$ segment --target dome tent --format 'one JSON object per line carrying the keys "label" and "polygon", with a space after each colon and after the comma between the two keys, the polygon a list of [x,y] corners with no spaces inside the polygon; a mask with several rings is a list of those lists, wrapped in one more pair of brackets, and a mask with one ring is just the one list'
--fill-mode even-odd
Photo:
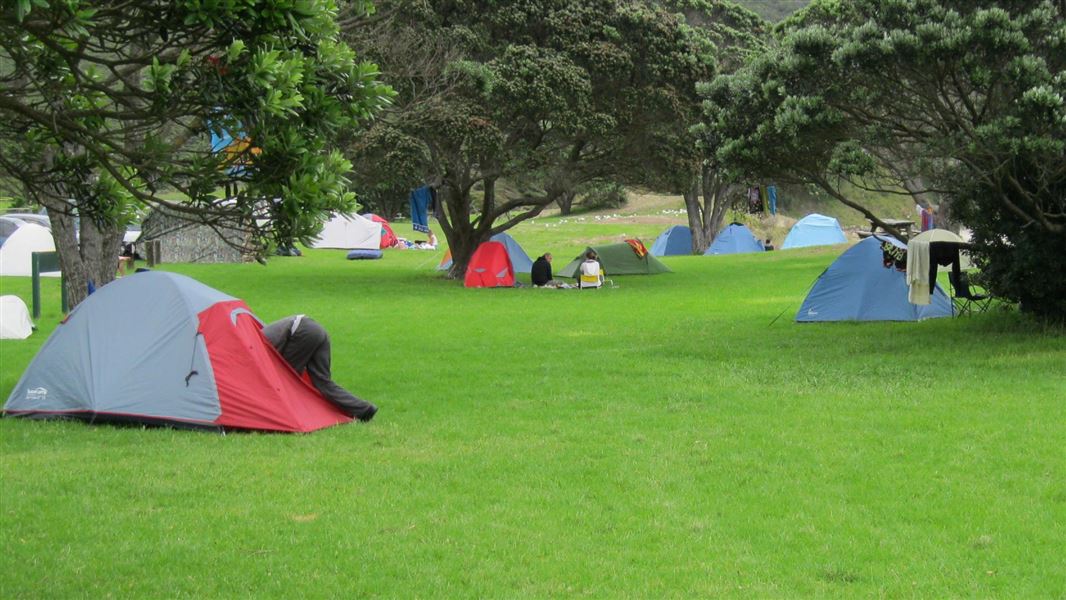
{"label": "dome tent", "polygon": [[117,421],[201,428],[307,432],[352,420],[294,371],[262,334],[262,324],[242,301],[179,274],[152,271],[127,276],[102,287],[79,304],[49,337],[20,378],[4,406],[4,414],[32,418],[74,418],[92,421]]}
{"label": "dome tent", "polygon": [[315,241],[311,244],[311,248],[351,249],[378,250],[381,246],[382,227],[370,219],[356,214],[347,215],[341,214],[335,214],[330,220],[325,223],[321,232]]}
{"label": "dome tent", "polygon": [[602,268],[608,277],[635,274],[655,274],[672,272],[667,266],[649,253],[642,256],[627,242],[589,247],[572,261],[557,272],[558,277],[576,278],[580,265],[585,259],[585,254],[590,250],[596,251]]}
{"label": "dome tent", "polygon": [[[517,241],[504,231],[491,237],[490,241],[503,243],[505,247],[515,273],[531,273],[532,267],[532,261],[528,255]],[[442,258],[437,268],[438,271],[446,271],[452,266],[452,257],[449,249]]]}
{"label": "dome tent", "polygon": [[[32,252],[50,252],[55,251],[53,236],[50,230],[37,224],[20,221],[20,223],[0,246],[0,275],[9,276],[30,276],[32,271]],[[58,272],[40,274],[44,276],[59,276]],[[11,219],[6,222],[11,223]]]}
{"label": "dome tent", "polygon": [[705,256],[714,255],[759,252],[766,251],[764,246],[745,225],[738,223],[733,223],[721,231],[712,243],[704,253]]}
{"label": "dome tent", "polygon": [[806,216],[800,220],[792,227],[781,246],[782,250],[786,249],[811,246],[843,244],[849,241],[841,228],[837,219],[815,213]]}
{"label": "dome tent", "polygon": [[0,339],[27,339],[32,333],[34,327],[27,306],[17,295],[2,295],[0,299]]}
{"label": "dome tent", "polygon": [[464,286],[469,288],[492,287],[513,287],[515,283],[514,269],[506,248],[502,242],[489,241],[481,244],[475,251],[468,264],[464,280]]}
{"label": "dome tent", "polygon": [[687,226],[677,225],[668,229],[658,236],[650,249],[650,253],[654,256],[692,255],[692,238],[691,229]]}
{"label": "dome tent", "polygon": [[951,301],[939,286],[934,291],[931,304],[926,306],[911,304],[908,300],[909,290],[904,272],[891,265],[885,266],[885,255],[881,244],[889,244],[898,249],[906,249],[904,245],[893,238],[873,236],[861,241],[844,252],[819,276],[796,315],[796,322],[843,321],[915,321],[929,318],[950,317],[953,313]]}

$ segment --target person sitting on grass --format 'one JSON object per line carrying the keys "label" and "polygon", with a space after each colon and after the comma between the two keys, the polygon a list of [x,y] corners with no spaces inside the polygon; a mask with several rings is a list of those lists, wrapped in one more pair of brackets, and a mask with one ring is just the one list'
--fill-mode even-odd
{"label": "person sitting on grass", "polygon": [[562,287],[570,287],[564,282],[554,279],[551,264],[553,258],[551,253],[546,253],[533,261],[531,272],[531,281],[534,287],[549,287],[553,288]]}
{"label": "person sitting on grass", "polygon": [[329,337],[325,329],[310,317],[301,314],[287,317],[265,326],[262,331],[264,335],[299,375],[306,372],[315,388],[328,400],[348,415],[364,422],[372,420],[378,409],[376,406],[355,396],[331,380],[331,354]]}

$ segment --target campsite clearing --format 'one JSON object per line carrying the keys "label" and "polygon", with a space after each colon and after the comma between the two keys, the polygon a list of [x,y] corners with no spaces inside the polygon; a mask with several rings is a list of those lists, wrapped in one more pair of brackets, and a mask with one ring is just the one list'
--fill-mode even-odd
{"label": "campsite clearing", "polygon": [[[1066,339],[1006,313],[908,323],[794,323],[791,318],[817,276],[845,246],[714,257],[664,257],[673,275],[623,277],[621,287],[593,292],[465,288],[434,271],[442,252],[390,251],[379,261],[346,261],[343,251],[313,251],[261,265],[163,265],[244,300],[266,322],[297,311],[312,315],[332,333],[336,380],[382,407],[374,421],[305,435],[215,434],[0,419],[0,540],[6,556],[0,579],[4,596],[352,596],[437,597],[933,596],[1050,597],[1066,589],[1061,550],[1066,539],[1066,369]],[[549,218],[510,232],[532,254],[575,255],[596,236],[654,237],[663,224],[611,224],[562,239]],[[26,341],[1,340],[0,392],[5,396],[58,320],[58,281],[49,280],[39,332]],[[3,294],[28,295],[29,278],[2,278]]]}

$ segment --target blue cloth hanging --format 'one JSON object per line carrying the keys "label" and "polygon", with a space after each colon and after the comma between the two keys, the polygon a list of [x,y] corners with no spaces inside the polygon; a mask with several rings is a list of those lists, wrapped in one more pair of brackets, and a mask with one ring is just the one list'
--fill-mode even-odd
{"label": "blue cloth hanging", "polygon": [[412,224],[414,230],[424,233],[429,233],[428,220],[428,213],[432,200],[431,188],[428,186],[423,186],[411,192],[410,197],[410,204]]}

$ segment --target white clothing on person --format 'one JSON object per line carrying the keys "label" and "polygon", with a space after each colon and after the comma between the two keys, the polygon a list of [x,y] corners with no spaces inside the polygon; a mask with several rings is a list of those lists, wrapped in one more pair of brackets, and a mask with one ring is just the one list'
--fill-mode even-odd
{"label": "white clothing on person", "polygon": [[587,259],[580,265],[579,274],[579,288],[598,288],[602,286],[604,282],[603,272],[599,262],[592,259]]}

